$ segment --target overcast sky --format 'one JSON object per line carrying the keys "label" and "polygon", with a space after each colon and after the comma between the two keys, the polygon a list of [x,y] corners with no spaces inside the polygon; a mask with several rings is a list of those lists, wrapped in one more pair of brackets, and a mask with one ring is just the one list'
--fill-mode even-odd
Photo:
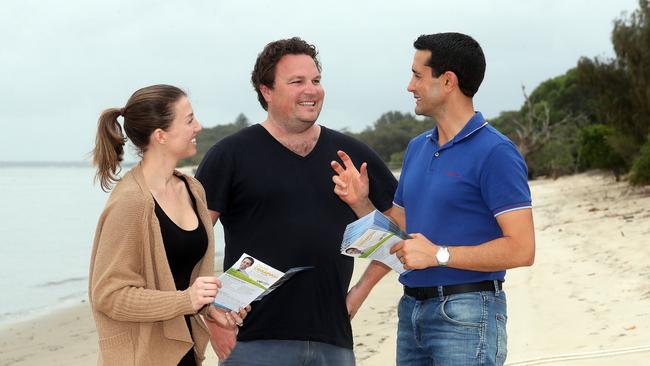
{"label": "overcast sky", "polygon": [[623,11],[632,12],[637,6],[637,0],[536,0],[374,1],[336,0],[317,2],[290,0],[91,1],[87,0],[46,1],[22,0],[1,0],[0,7],[0,121],[3,128],[0,138],[0,161],[80,161],[93,146],[97,117],[103,108],[123,106],[133,91],[147,85],[159,83],[174,84],[188,91],[196,114],[204,126],[230,123],[242,112],[253,122],[261,122],[265,116],[248,81],[254,60],[265,44],[276,39],[299,36],[316,45],[320,52],[326,96],[319,123],[333,128],[359,131],[373,123],[382,113],[392,110],[412,113],[414,104],[411,94],[406,93],[413,53],[412,43],[419,34],[453,31],[469,34],[482,44],[487,60],[486,78],[475,99],[475,107],[489,118],[504,110],[518,109],[522,105],[521,84],[531,90],[544,80],[559,75],[574,66],[581,56],[613,57],[610,38],[613,22]]}

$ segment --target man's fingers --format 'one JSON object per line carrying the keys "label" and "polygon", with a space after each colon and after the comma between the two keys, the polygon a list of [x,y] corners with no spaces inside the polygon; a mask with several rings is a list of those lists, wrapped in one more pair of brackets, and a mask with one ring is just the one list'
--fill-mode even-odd
{"label": "man's fingers", "polygon": [[226,320],[229,326],[234,327],[236,324],[231,314],[229,312],[225,314],[225,316]]}
{"label": "man's fingers", "polygon": [[390,252],[391,254],[395,254],[397,251],[401,250],[404,245],[404,241],[403,241],[398,242],[398,243],[391,247]]}
{"label": "man's fingers", "polygon": [[353,320],[354,316],[355,316],[356,312],[348,312],[349,318],[351,320]]}
{"label": "man's fingers", "polygon": [[241,318],[241,319],[245,319],[248,314],[248,313],[251,309],[250,305],[245,306],[247,307],[241,308],[240,307],[238,314]]}
{"label": "man's fingers", "polygon": [[360,173],[361,177],[365,180],[368,180],[367,165],[367,163],[365,162],[361,165],[360,169]]}
{"label": "man's fingers", "polygon": [[334,193],[339,196],[346,196],[347,194],[347,190],[340,188],[337,184],[334,189]]}
{"label": "man's fingers", "polygon": [[347,184],[339,177],[341,176],[336,175],[332,177],[333,182],[338,186],[342,188],[347,188]]}
{"label": "man's fingers", "polygon": [[344,173],[345,171],[341,165],[336,161],[332,161],[331,164],[331,166],[336,173],[340,175]]}
{"label": "man's fingers", "polygon": [[356,168],[352,162],[349,156],[343,151],[339,150],[337,153],[337,154],[342,161],[346,168],[347,169],[352,169],[356,170]]}
{"label": "man's fingers", "polygon": [[408,234],[411,238],[411,240],[414,239],[418,238],[422,238],[426,239],[426,237],[420,233],[410,233]]}
{"label": "man's fingers", "polygon": [[240,317],[239,314],[233,311],[230,314],[232,317],[235,323],[239,326],[243,325],[243,318]]}

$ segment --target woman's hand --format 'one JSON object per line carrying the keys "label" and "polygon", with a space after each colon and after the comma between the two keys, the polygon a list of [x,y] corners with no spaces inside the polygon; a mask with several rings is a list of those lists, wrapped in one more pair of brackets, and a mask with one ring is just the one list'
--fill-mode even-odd
{"label": "woman's hand", "polygon": [[208,276],[204,277],[198,277],[194,282],[190,288],[190,299],[194,310],[197,311],[207,304],[212,304],[217,294],[218,290],[221,286],[221,282],[215,276]]}

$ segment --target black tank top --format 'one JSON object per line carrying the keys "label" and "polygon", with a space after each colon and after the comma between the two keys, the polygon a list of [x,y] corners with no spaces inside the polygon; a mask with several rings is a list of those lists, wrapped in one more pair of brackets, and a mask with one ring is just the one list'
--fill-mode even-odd
{"label": "black tank top", "polygon": [[[186,290],[190,285],[191,274],[194,268],[204,255],[207,249],[208,241],[206,230],[199,219],[198,227],[189,231],[182,229],[170,219],[154,198],[155,204],[155,212],[160,224],[161,231],[167,258],[173,277],[175,285],[177,290]],[[194,351],[192,347],[188,352],[181,360],[178,365],[181,366],[196,366],[195,360]],[[188,184],[184,177],[179,177],[185,184],[190,196],[195,214],[198,216],[196,205],[196,200],[192,194]],[[185,319],[191,335],[190,316],[186,315]]]}

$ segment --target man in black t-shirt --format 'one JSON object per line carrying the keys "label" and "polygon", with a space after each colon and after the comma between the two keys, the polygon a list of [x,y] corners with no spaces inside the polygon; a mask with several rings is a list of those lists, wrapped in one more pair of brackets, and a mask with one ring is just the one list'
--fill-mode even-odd
{"label": "man in black t-shirt", "polygon": [[[324,91],[320,83],[320,68],[315,47],[298,38],[270,42],[258,56],[251,78],[260,103],[268,113],[265,121],[242,130],[220,141],[211,148],[199,166],[196,175],[205,187],[209,207],[214,223],[220,218],[226,235],[224,268],[231,267],[244,252],[282,271],[299,266],[314,266],[311,270],[300,273],[255,304],[234,340],[235,335],[224,330],[213,331],[213,346],[221,360],[230,355],[222,365],[355,365],[350,321],[365,298],[366,291],[357,291],[359,287],[368,285],[360,283],[348,291],[353,270],[353,258],[340,254],[340,244],[345,226],[357,218],[354,213],[333,191],[331,161],[337,158],[337,151],[344,150],[356,161],[366,163],[371,177],[370,198],[379,211],[390,210],[397,181],[375,152],[353,138],[316,124],[324,99]],[[367,271],[377,270],[382,265],[372,261]]]}

